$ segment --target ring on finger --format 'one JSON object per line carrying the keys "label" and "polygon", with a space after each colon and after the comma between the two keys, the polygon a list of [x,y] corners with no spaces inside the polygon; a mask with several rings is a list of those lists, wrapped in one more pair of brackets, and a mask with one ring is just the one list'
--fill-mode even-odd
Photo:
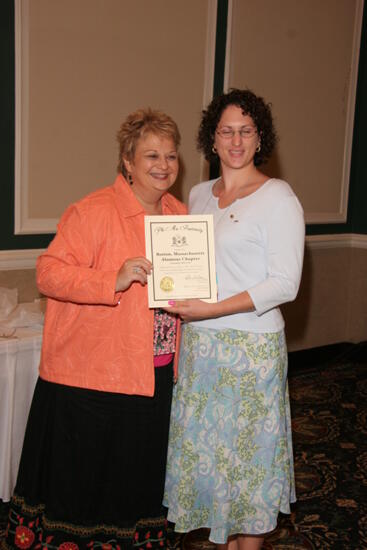
{"label": "ring on finger", "polygon": [[139,267],[133,267],[133,273],[140,273],[140,271],[141,271]]}

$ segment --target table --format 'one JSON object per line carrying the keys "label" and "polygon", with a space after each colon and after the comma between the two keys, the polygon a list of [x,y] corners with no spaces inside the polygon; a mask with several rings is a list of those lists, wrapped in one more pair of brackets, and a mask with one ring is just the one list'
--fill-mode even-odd
{"label": "table", "polygon": [[6,502],[10,500],[15,485],[28,415],[35,385],[37,380],[42,340],[42,328],[18,328],[15,334],[16,338],[0,338],[0,498]]}

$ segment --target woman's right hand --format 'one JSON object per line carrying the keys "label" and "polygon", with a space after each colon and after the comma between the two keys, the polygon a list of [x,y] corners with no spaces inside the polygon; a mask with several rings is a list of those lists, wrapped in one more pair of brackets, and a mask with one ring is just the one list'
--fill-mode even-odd
{"label": "woman's right hand", "polygon": [[146,285],[147,281],[147,275],[151,273],[152,265],[150,261],[143,257],[128,258],[122,265],[117,275],[115,291],[119,292],[127,290],[133,282],[139,282],[142,286]]}

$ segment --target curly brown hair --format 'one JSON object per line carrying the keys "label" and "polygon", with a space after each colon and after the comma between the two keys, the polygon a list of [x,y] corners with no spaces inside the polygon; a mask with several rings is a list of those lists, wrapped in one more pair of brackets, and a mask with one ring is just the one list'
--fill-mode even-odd
{"label": "curly brown hair", "polygon": [[117,170],[127,177],[127,171],[124,165],[123,159],[131,161],[134,157],[137,143],[140,138],[150,133],[172,139],[177,150],[181,141],[181,137],[177,125],[171,117],[160,111],[149,108],[144,108],[131,113],[122,124],[117,134],[117,140],[119,144],[119,161]]}
{"label": "curly brown hair", "polygon": [[261,150],[255,153],[254,160],[255,166],[259,166],[267,161],[273,151],[277,138],[273,122],[270,104],[265,103],[263,98],[255,95],[251,90],[247,89],[243,90],[232,88],[228,93],[222,94],[214,98],[208,106],[207,109],[202,111],[202,117],[198,132],[197,141],[198,150],[203,152],[205,157],[209,162],[218,161],[218,157],[212,150],[214,142],[214,135],[223,112],[229,105],[234,105],[240,107],[244,115],[249,115],[255,123],[258,133],[261,139]]}

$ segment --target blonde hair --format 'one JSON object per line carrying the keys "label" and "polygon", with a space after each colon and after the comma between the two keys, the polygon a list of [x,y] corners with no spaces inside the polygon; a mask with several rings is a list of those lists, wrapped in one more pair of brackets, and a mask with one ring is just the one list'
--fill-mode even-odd
{"label": "blonde hair", "polygon": [[122,124],[117,134],[117,140],[119,144],[119,163],[117,169],[126,177],[127,171],[124,165],[123,159],[131,161],[134,157],[137,143],[139,139],[149,133],[151,133],[172,139],[177,149],[180,143],[181,137],[177,125],[171,117],[160,111],[149,108],[140,109],[130,114]]}

